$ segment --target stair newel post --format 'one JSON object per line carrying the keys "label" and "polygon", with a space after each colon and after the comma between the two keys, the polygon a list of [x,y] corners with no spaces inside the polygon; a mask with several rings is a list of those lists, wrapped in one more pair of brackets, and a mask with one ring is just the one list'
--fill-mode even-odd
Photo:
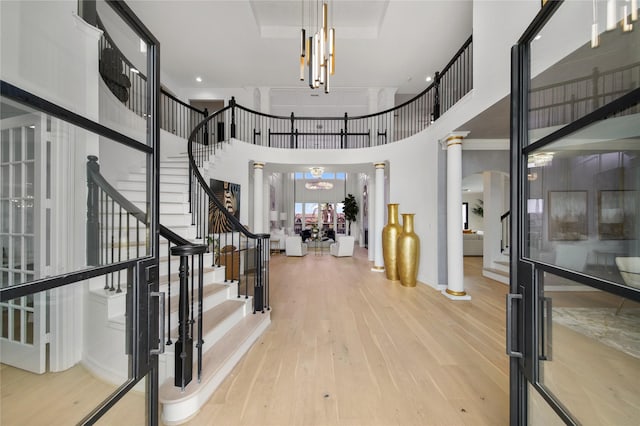
{"label": "stair newel post", "polygon": [[260,234],[256,240],[256,253],[255,257],[256,265],[254,292],[254,314],[258,311],[262,311],[264,314],[264,299],[263,288],[264,284],[263,279],[263,263],[265,255],[264,250],[265,248],[263,242],[265,237],[269,236],[265,234]]}
{"label": "stair newel post", "polygon": [[231,107],[231,118],[230,133],[230,137],[235,139],[236,135],[236,131],[235,114],[235,110],[236,102],[234,97],[232,97],[229,103]]}
{"label": "stair newel post", "polygon": [[87,239],[86,243],[87,257],[87,265],[100,265],[99,254],[100,250],[99,243],[99,216],[100,212],[99,193],[99,187],[93,178],[93,173],[99,173],[100,167],[97,162],[98,156],[89,155],[87,165],[87,184],[88,188],[87,201]]}
{"label": "stair newel post", "polygon": [[198,362],[197,371],[198,382],[201,382],[202,365],[203,339],[203,278],[204,256],[202,253],[198,257],[199,266],[198,277],[198,325],[197,356],[198,356],[197,361]]}
{"label": "stair newel post", "polygon": [[185,246],[178,246],[171,249],[171,254],[180,256],[179,279],[179,315],[178,338],[175,344],[175,376],[174,385],[181,387],[183,392],[186,386],[192,379],[192,359],[193,343],[192,338],[188,335],[189,331],[188,278],[189,274],[188,259],[188,253]]}

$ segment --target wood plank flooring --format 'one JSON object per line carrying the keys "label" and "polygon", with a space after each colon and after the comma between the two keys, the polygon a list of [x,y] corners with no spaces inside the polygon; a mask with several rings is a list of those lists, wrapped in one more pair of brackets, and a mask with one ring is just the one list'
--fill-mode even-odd
{"label": "wood plank flooring", "polygon": [[[508,403],[507,357],[504,353],[504,297],[508,286],[481,277],[481,258],[465,258],[465,285],[473,299],[469,302],[452,302],[426,284],[409,289],[386,280],[383,274],[371,272],[365,249],[357,248],[353,258],[309,255],[299,258],[276,255],[271,260],[271,286],[272,324],[200,412],[188,425],[462,425],[507,425]],[[0,368],[0,425],[64,425],[76,423],[116,388],[92,376],[80,364],[62,373],[33,374],[4,365]],[[98,423],[108,425],[144,425],[144,395],[133,390]]]}
{"label": "wood plank flooring", "polygon": [[505,315],[504,303],[507,286],[481,276],[481,258],[465,258],[465,286],[472,297],[471,301],[454,303],[429,286],[419,285],[415,288],[406,288],[385,279],[384,274],[371,272],[365,249],[357,248],[353,258],[335,258],[328,255],[316,256],[312,253],[302,258],[275,255],[271,259],[271,286],[272,324],[195,418],[187,424],[194,425],[464,425],[503,425],[508,423],[508,359],[504,352]]}

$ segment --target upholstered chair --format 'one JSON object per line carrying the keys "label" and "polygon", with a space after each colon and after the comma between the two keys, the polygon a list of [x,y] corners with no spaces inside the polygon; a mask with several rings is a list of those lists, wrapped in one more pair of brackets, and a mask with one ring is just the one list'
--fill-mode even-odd
{"label": "upholstered chair", "polygon": [[303,256],[307,254],[307,244],[302,242],[302,238],[299,236],[290,236],[286,238],[286,243],[285,250],[287,256]]}
{"label": "upholstered chair", "polygon": [[353,256],[355,238],[352,236],[338,236],[337,241],[329,246],[329,250],[331,255],[338,257]]}

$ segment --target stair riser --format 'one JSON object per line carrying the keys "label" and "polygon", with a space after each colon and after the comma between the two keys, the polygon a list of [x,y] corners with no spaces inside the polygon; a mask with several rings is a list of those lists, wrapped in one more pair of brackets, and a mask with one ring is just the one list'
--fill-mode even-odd
{"label": "stair riser", "polygon": [[[147,182],[123,181],[119,181],[117,184],[117,189],[120,191],[128,190],[139,191],[146,191],[147,186]],[[184,192],[188,191],[189,187],[188,182],[178,184],[178,183],[160,183],[160,192]]]}
{"label": "stair riser", "polygon": [[[181,184],[188,183],[188,175],[177,175],[163,174],[161,170],[160,177],[160,181],[161,185],[165,183],[176,183]],[[130,173],[126,180],[133,182],[147,182],[147,178],[146,174],[140,173]]]}

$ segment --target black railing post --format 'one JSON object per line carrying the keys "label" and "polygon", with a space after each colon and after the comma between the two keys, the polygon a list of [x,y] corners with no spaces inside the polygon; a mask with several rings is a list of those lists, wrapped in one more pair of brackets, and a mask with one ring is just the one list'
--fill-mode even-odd
{"label": "black railing post", "polygon": [[189,305],[188,282],[189,273],[188,260],[188,252],[185,250],[186,246],[179,246],[171,248],[171,254],[180,256],[179,279],[179,301],[178,338],[175,344],[175,365],[174,385],[184,390],[185,386],[191,382],[192,378],[193,352],[193,340],[189,333]]}
{"label": "black railing post", "polygon": [[97,156],[89,155],[87,165],[87,184],[88,188],[87,201],[87,239],[86,243],[87,255],[87,265],[95,266],[100,264],[99,257],[99,224],[99,187],[92,177],[93,173],[99,173],[100,169]]}
{"label": "black railing post", "polygon": [[232,97],[229,103],[231,107],[231,117],[230,134],[230,138],[234,138],[236,137],[236,133],[235,112],[235,108],[236,104],[235,97]]}
{"label": "black railing post", "polygon": [[291,112],[290,119],[291,123],[290,132],[290,148],[293,149],[295,145],[294,144],[294,135],[295,121],[295,117],[293,112]]}
{"label": "black railing post", "polygon": [[268,132],[268,146],[271,147],[271,130],[269,127]]}
{"label": "black railing post", "polygon": [[265,256],[264,249],[263,239],[266,235],[261,233],[256,240],[255,266],[256,270],[255,272],[256,276],[254,288],[254,308],[253,312],[254,314],[258,311],[264,312],[264,286],[265,282],[264,277],[264,271],[263,260]]}
{"label": "black railing post", "polygon": [[435,71],[434,84],[434,101],[432,117],[432,121],[436,121],[440,116],[440,73]]}
{"label": "black railing post", "polygon": [[599,88],[599,71],[597,67],[593,67],[592,78],[592,111],[596,110],[599,106],[598,94]]}
{"label": "black railing post", "polygon": [[344,136],[341,141],[341,149],[345,149],[347,146],[348,126],[348,115],[346,111],[344,114]]}
{"label": "black railing post", "polygon": [[[208,130],[209,125],[209,121],[206,121],[204,126],[203,127],[203,144],[206,146],[210,145],[209,144],[209,128]],[[208,117],[208,110],[206,107],[204,110],[204,118]]]}

